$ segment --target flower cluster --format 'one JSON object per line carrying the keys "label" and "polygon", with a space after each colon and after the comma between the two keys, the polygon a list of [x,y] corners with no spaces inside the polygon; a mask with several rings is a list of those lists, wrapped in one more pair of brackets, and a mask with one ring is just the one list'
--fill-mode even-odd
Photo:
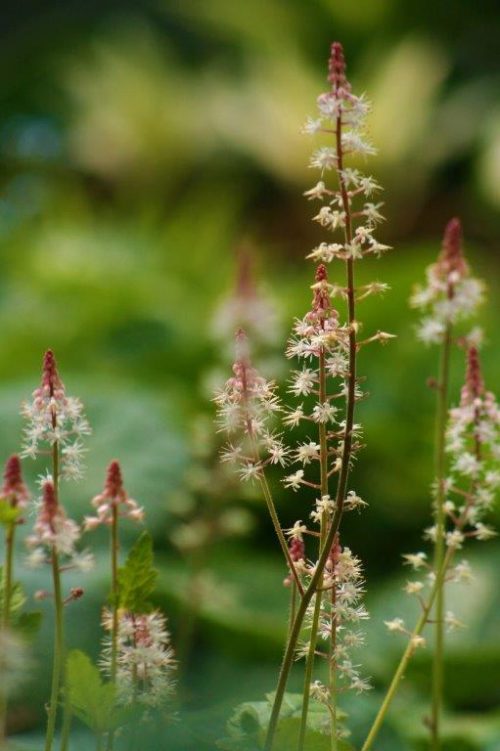
{"label": "flower cluster", "polygon": [[[319,642],[314,652],[328,663],[330,673],[333,669],[336,674],[336,681],[329,686],[324,685],[316,679],[310,686],[310,697],[326,705],[334,712],[337,701],[336,695],[347,690],[363,693],[371,688],[369,680],[362,676],[359,665],[354,662],[352,652],[364,644],[364,635],[359,624],[370,617],[362,602],[364,591],[364,581],[361,563],[348,547],[342,548],[337,539],[332,548],[324,574],[322,587],[311,603],[306,614],[305,627],[312,631],[314,627],[314,614],[316,607],[316,598],[321,598],[318,627]],[[306,656],[310,649],[310,643],[305,642],[298,651],[298,656]],[[347,729],[339,724],[336,729],[339,739],[349,734]],[[304,573],[306,579],[311,573],[308,566],[301,563],[300,568]]]}
{"label": "flower cluster", "polygon": [[[417,286],[410,301],[411,306],[422,309],[428,313],[421,322],[418,331],[418,336],[425,344],[434,344],[442,342],[447,330],[454,324],[468,318],[476,312],[484,297],[484,286],[481,281],[471,276],[470,271],[462,250],[462,232],[460,220],[454,217],[446,226],[441,253],[436,262],[427,268],[427,283],[425,287]],[[481,332],[476,329],[468,336],[468,344],[479,343]]]}
{"label": "flower cluster", "polygon": [[13,508],[21,510],[26,507],[30,499],[30,494],[22,478],[20,458],[16,455],[12,455],[7,461],[5,465],[2,488],[0,492],[0,496]]}
{"label": "flower cluster", "polygon": [[46,561],[46,547],[50,550],[54,549],[57,553],[68,556],[75,556],[75,544],[80,537],[80,529],[77,523],[68,518],[63,507],[58,501],[54,483],[50,480],[46,480],[42,486],[42,497],[32,535],[27,538],[27,545],[34,549],[30,557],[30,564],[34,565]]}
{"label": "flower cluster", "polygon": [[138,522],[142,521],[144,517],[144,509],[138,505],[136,501],[129,497],[123,485],[122,473],[120,465],[118,461],[114,460],[108,465],[105,483],[103,491],[94,497],[91,502],[97,512],[97,516],[86,516],[84,520],[84,530],[92,530],[102,524],[108,525],[112,524],[114,509],[118,516]]}
{"label": "flower cluster", "polygon": [[251,366],[245,333],[240,330],[237,334],[237,359],[233,366],[233,377],[228,380],[222,390],[217,393],[215,400],[217,407],[220,430],[226,432],[232,440],[223,449],[221,457],[223,462],[229,462],[237,465],[242,481],[258,478],[266,465],[273,464],[285,465],[290,451],[285,446],[281,437],[272,431],[272,423],[276,414],[281,408],[274,383],[266,380]]}
{"label": "flower cluster", "polygon": [[[446,449],[449,455],[450,471],[444,481],[446,494],[444,505],[446,523],[443,530],[444,541],[448,552],[444,564],[446,568],[443,578],[444,582],[467,583],[472,580],[471,566],[464,558],[454,565],[452,559],[456,552],[462,548],[467,539],[487,540],[495,536],[496,532],[483,521],[485,514],[491,509],[496,490],[500,484],[498,431],[500,422],[500,413],[494,395],[485,389],[476,347],[470,347],[467,352],[466,375],[459,406],[449,409]],[[429,564],[425,552],[404,555],[405,562],[416,572],[427,574],[427,582],[422,577],[408,582],[404,590],[409,594],[421,598],[426,583],[433,586],[439,573]],[[448,610],[443,619],[448,630],[456,629],[462,625],[452,612]],[[385,623],[389,630],[395,632],[408,633],[402,620],[397,618]],[[438,535],[438,529],[436,524],[426,530],[425,537],[435,543]],[[425,642],[420,636],[417,646]]]}
{"label": "flower cluster", "polygon": [[[166,628],[166,619],[158,610],[145,614],[137,614],[121,611],[119,615],[118,634],[117,671],[116,680],[120,701],[126,705],[137,702],[148,708],[160,706],[170,697],[174,690],[174,675],[176,663],[173,650],[170,644],[170,635]],[[108,640],[100,663],[107,674],[111,673],[111,641]],[[113,621],[111,613],[105,611],[103,618],[103,627],[111,632]]]}
{"label": "flower cluster", "polygon": [[83,413],[83,405],[78,398],[67,396],[64,385],[59,375],[54,355],[50,349],[44,355],[41,385],[33,392],[32,401],[22,404],[22,415],[30,422],[24,432],[25,440],[22,456],[34,458],[41,454],[49,454],[55,445],[60,454],[62,478],[77,480],[82,477],[82,458],[85,451],[81,438],[90,433],[90,427]]}

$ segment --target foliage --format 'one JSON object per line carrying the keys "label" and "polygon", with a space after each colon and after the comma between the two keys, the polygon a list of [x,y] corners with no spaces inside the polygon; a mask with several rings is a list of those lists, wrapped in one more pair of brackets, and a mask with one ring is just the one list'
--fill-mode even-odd
{"label": "foliage", "polygon": [[134,613],[144,613],[151,609],[150,598],[154,590],[157,577],[157,572],[153,566],[153,554],[152,539],[149,533],[144,530],[130,551],[124,566],[119,569],[118,576],[119,599],[118,607]]}

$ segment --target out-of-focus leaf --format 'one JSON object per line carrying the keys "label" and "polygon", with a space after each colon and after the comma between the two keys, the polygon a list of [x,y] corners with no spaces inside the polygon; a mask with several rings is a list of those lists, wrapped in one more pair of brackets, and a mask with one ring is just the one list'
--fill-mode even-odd
{"label": "out-of-focus leaf", "polygon": [[143,613],[148,611],[151,607],[150,599],[155,587],[157,572],[153,566],[153,552],[151,535],[144,531],[131,550],[123,567],[118,570],[118,606],[124,609],[136,613]]}
{"label": "out-of-focus leaf", "polygon": [[115,703],[116,697],[116,689],[113,683],[104,683],[97,667],[93,665],[89,657],[79,650],[72,650],[68,656],[66,666],[66,682],[69,700],[73,712],[89,727],[97,733],[102,733],[114,726],[117,719],[117,715]]}

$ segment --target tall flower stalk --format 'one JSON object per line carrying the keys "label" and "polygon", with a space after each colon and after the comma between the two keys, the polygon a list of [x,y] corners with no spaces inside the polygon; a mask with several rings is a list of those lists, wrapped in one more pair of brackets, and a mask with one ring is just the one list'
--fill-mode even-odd
{"label": "tall flower stalk", "polygon": [[[6,634],[10,627],[13,584],[13,561],[15,534],[16,526],[23,521],[20,515],[28,503],[30,496],[26,486],[23,481],[21,471],[21,465],[18,455],[13,455],[6,462],[4,473],[4,481],[0,493],[2,502],[6,505],[4,509],[5,515],[4,523],[5,529],[5,558],[3,570],[1,628],[2,633]],[[0,689],[0,748],[6,737],[6,720],[8,696],[6,688]]]}
{"label": "tall flower stalk", "polygon": [[[340,242],[321,242],[308,256],[316,265],[311,308],[304,318],[297,321],[287,354],[302,361],[303,367],[294,373],[290,391],[304,400],[284,416],[283,423],[290,430],[305,421],[315,428],[315,437],[290,449],[285,446],[282,436],[269,433],[266,426],[267,415],[282,412],[273,389],[240,359],[235,366],[235,376],[217,399],[224,429],[242,429],[249,439],[269,453],[264,459],[234,443],[227,446],[223,459],[239,462],[242,479],[265,479],[263,470],[267,464],[297,462],[300,467],[284,479],[285,487],[296,491],[303,486],[313,489],[316,501],[311,513],[320,530],[310,530],[300,520],[289,531],[290,549],[286,543],[264,480],[263,490],[293,582],[301,596],[292,600],[292,620],[274,699],[265,744],[266,751],[272,748],[289,674],[296,655],[302,628],[307,625],[310,635],[308,642],[300,651],[306,658],[302,717],[298,743],[301,750],[305,737],[311,691],[318,694],[318,683],[311,684],[318,640],[329,634],[329,686],[325,687],[332,718],[332,748],[337,744],[336,697],[341,669],[347,674],[349,685],[361,686],[361,676],[345,661],[341,668],[339,645],[341,600],[347,584],[342,578],[337,553],[346,561],[351,551],[342,550],[338,535],[344,509],[364,505],[353,491],[347,492],[350,469],[360,444],[360,426],[355,424],[355,404],[362,397],[357,376],[357,354],[362,346],[375,341],[385,342],[392,336],[381,331],[361,341],[358,337],[357,303],[369,296],[386,291],[387,285],[376,282],[358,288],[355,283],[354,263],[368,256],[378,257],[389,248],[376,240],[374,230],[381,220],[380,205],[367,200],[381,189],[373,178],[345,165],[350,155],[368,155],[376,152],[364,137],[364,121],[370,107],[363,97],[354,96],[346,76],[342,46],[335,42],[331,48],[328,80],[332,88],[318,98],[319,118],[307,120],[304,131],[309,134],[321,134],[334,142],[315,150],[309,166],[320,170],[321,179],[304,195],[323,204],[313,219],[327,232],[341,232]],[[315,563],[309,564],[300,556],[305,534],[318,541]],[[345,265],[345,286],[330,283],[327,266],[335,260]],[[332,303],[335,296],[344,300],[347,308],[345,323]],[[332,187],[326,186],[325,173],[333,172],[336,179]],[[351,574],[360,567],[351,557]],[[353,596],[351,607],[360,594],[360,587]],[[334,481],[337,489],[330,496],[330,486]]]}
{"label": "tall flower stalk", "polygon": [[[454,564],[455,556],[469,538],[483,542],[495,536],[496,532],[482,520],[493,504],[495,492],[500,483],[498,436],[500,420],[500,414],[494,395],[485,389],[481,373],[477,349],[471,346],[467,352],[466,374],[459,405],[449,410],[446,429],[445,450],[450,458],[450,468],[445,479],[446,500],[444,504],[445,523],[443,528],[444,556],[438,569],[428,564],[424,552],[404,555],[405,561],[414,571],[424,574],[426,581],[422,579],[409,581],[406,587],[407,594],[418,597],[421,607],[421,614],[413,630],[409,631],[401,617],[385,622],[391,632],[406,634],[408,644],[398,665],[387,693],[361,751],[370,751],[378,734],[410,660],[416,649],[426,643],[422,633],[428,623],[439,592],[447,583],[470,582],[472,578],[471,567],[465,558]],[[464,626],[452,611],[445,611],[442,622],[447,631]],[[434,541],[437,534],[437,524],[426,530],[426,537]],[[425,597],[426,583],[429,590]]]}
{"label": "tall flower stalk", "polygon": [[[319,482],[305,481],[303,468],[285,479],[286,486],[297,490],[301,485],[311,486],[320,497],[313,514],[319,525],[318,559],[307,572],[307,584],[290,631],[273,704],[265,745],[266,751],[272,748],[286,686],[305,619],[309,618],[310,638],[307,645],[304,693],[298,748],[303,749],[311,690],[318,696],[317,683],[311,684],[318,637],[322,624],[323,590],[329,593],[330,635],[329,685],[322,694],[327,697],[332,719],[332,748],[337,744],[337,691],[340,663],[336,640],[338,632],[337,584],[334,560],[341,518],[348,503],[347,486],[353,459],[359,447],[359,426],[355,424],[355,406],[361,395],[357,375],[357,353],[362,346],[376,340],[384,342],[391,336],[381,331],[360,342],[358,337],[357,303],[368,296],[386,291],[387,285],[376,282],[359,288],[355,285],[355,262],[371,255],[378,257],[389,248],[375,240],[374,229],[381,220],[380,205],[366,200],[381,189],[373,178],[345,165],[347,156],[374,154],[375,150],[364,137],[364,120],[370,107],[364,97],[355,96],[346,77],[342,45],[334,43],[331,49],[328,78],[332,89],[318,98],[319,119],[308,119],[304,131],[310,134],[323,134],[333,139],[334,145],[320,147],[313,155],[310,166],[320,170],[322,176],[333,170],[337,185],[330,189],[322,179],[304,195],[324,204],[314,218],[325,230],[343,233],[342,242],[322,242],[307,256],[317,264],[312,311],[296,327],[297,340],[289,348],[288,355],[313,360],[317,365],[297,373],[292,388],[297,396],[313,395],[316,402],[308,415],[300,404],[285,420],[290,427],[306,419],[318,424],[318,444],[308,449],[298,447],[296,458],[306,464],[313,459],[319,463]],[[346,286],[329,284],[327,266],[334,260],[345,262]],[[347,319],[343,325],[330,300],[337,295],[346,301]],[[344,405],[343,420],[341,410],[333,403],[338,398]],[[336,478],[336,492],[330,496],[330,484]],[[353,684],[360,677],[352,672],[350,677]],[[335,393],[335,379],[340,379],[340,387]],[[334,391],[328,388],[331,379]]]}
{"label": "tall flower stalk", "polygon": [[[81,589],[72,590],[68,597],[64,598],[61,581],[61,572],[70,568],[87,569],[91,562],[91,556],[78,554],[75,545],[80,536],[79,526],[72,520],[68,518],[59,498],[60,479],[79,479],[82,475],[81,458],[84,452],[81,437],[91,432],[88,423],[83,414],[83,406],[78,399],[67,396],[64,385],[60,378],[53,352],[49,350],[44,355],[41,386],[34,391],[32,401],[23,405],[22,412],[28,423],[25,433],[23,455],[35,458],[41,455],[50,457],[50,472],[41,479],[42,494],[33,533],[26,541],[32,549],[29,561],[34,566],[44,563],[51,565],[55,622],[52,683],[48,714],[45,751],[51,751],[55,732],[59,695],[63,680],[65,649],[63,609],[66,603],[81,596]],[[65,711],[61,749],[67,748],[69,736],[69,714]],[[64,567],[60,562],[65,558]]]}
{"label": "tall flower stalk", "polygon": [[[446,474],[445,435],[449,398],[449,382],[450,362],[456,324],[473,313],[483,298],[483,284],[471,276],[462,251],[461,224],[459,218],[453,218],[446,227],[441,252],[436,263],[427,268],[427,285],[416,289],[411,301],[413,306],[426,309],[429,313],[422,321],[418,331],[419,338],[425,343],[439,344],[441,349],[438,379],[436,385],[435,474],[435,528],[434,567],[436,572],[441,569],[445,555],[444,531],[446,520],[445,506],[446,496],[445,478]],[[444,647],[445,613],[444,587],[438,587],[435,600],[435,645],[433,657],[432,686],[432,712],[430,724],[432,737],[432,748],[436,751],[440,749],[440,725],[443,699],[444,679]]]}
{"label": "tall flower stalk", "polygon": [[[118,578],[119,550],[119,518],[127,518],[136,522],[141,522],[144,517],[144,511],[134,499],[130,498],[124,487],[121,468],[118,460],[112,460],[108,466],[103,491],[92,499],[92,505],[96,511],[96,516],[85,516],[84,527],[86,531],[95,529],[102,524],[110,528],[111,604],[111,617],[106,616],[106,629],[110,632],[109,667],[109,675],[112,682],[116,684],[118,665],[119,617],[119,582]],[[108,751],[113,748],[115,734],[111,731],[108,735],[107,746]]]}

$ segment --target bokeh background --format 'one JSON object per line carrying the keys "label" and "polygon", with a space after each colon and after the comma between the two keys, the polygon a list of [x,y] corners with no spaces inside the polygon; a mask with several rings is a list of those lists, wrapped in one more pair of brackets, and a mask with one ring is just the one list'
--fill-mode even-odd
{"label": "bokeh background", "polygon": [[[493,387],[500,357],[494,346],[499,324],[498,298],[500,174],[499,23],[497,2],[457,0],[203,0],[16,2],[4,0],[0,33],[0,448],[5,458],[19,447],[22,426],[17,407],[37,384],[43,350],[53,347],[69,392],[84,399],[92,424],[86,480],[66,490],[67,506],[80,518],[102,483],[107,461],[119,456],[130,493],[146,506],[160,573],[158,603],[168,612],[173,639],[183,660],[178,689],[184,717],[168,743],[173,749],[212,749],[236,703],[261,698],[274,687],[285,630],[288,594],[282,583],[285,573],[262,501],[252,489],[243,490],[218,468],[211,390],[230,370],[233,329],[247,317],[257,360],[266,374],[284,382],[288,368],[281,355],[293,315],[302,315],[308,303],[311,268],[302,259],[320,237],[302,193],[314,179],[306,167],[313,142],[298,132],[323,88],[330,41],[343,41],[355,91],[367,91],[374,105],[369,131],[380,152],[368,168],[385,187],[386,219],[380,238],[395,250],[380,261],[363,263],[362,278],[389,282],[392,291],[363,308],[365,330],[385,329],[398,335],[387,347],[364,352],[360,363],[371,397],[359,407],[368,442],[351,483],[371,507],[346,521],[344,541],[365,560],[371,617],[364,663],[376,686],[370,697],[347,703],[356,742],[361,741],[403,643],[385,634],[382,619],[413,613],[402,591],[401,553],[421,548],[421,529],[427,524],[432,470],[433,394],[425,380],[435,373],[437,352],[417,344],[407,296],[438,252],[443,226],[453,214],[463,218],[467,254],[476,274],[488,280],[490,302],[480,321],[485,327],[484,371]],[[447,749],[470,751],[500,750],[500,640],[499,546],[489,542],[470,553],[478,576],[469,589],[449,595],[468,628],[450,638],[447,656]],[[395,751],[425,748],[430,648],[414,661],[376,749]],[[45,622],[36,644],[33,677],[12,707],[11,728],[23,748],[40,749],[49,676],[51,612],[44,603]],[[96,655],[100,646],[99,610],[108,589],[105,534],[87,540],[97,551],[99,565],[93,574],[67,580],[86,586],[86,597],[68,609],[70,643]],[[308,515],[310,497],[283,491],[277,474],[273,485],[284,524]],[[30,593],[47,585],[47,573],[22,570],[20,547],[17,571]],[[464,367],[458,352],[453,365],[453,389],[459,388]],[[78,728],[73,748],[89,748],[86,734]],[[135,537],[136,529],[124,528],[124,550]],[[158,740],[143,739],[143,748],[158,748]],[[42,467],[26,465],[32,480]]]}

